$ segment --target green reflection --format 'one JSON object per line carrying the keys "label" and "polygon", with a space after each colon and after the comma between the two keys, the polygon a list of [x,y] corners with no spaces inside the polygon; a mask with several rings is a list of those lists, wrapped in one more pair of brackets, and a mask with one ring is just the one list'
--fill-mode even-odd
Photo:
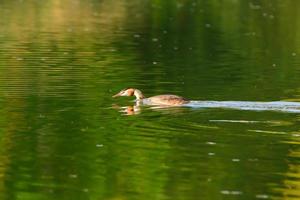
{"label": "green reflection", "polygon": [[292,1],[158,1],[91,1],[51,0],[43,1],[0,1],[0,135],[1,139],[0,194],[1,199],[196,199],[200,197],[207,199],[237,198],[242,199],[269,198],[299,199],[298,134],[299,130],[298,115],[290,113],[240,111],[216,109],[194,109],[186,108],[159,110],[144,108],[139,115],[125,116],[118,112],[115,105],[126,106],[135,104],[127,99],[112,101],[111,95],[123,88],[130,86],[139,88],[148,96],[163,93],[174,93],[195,100],[246,100],[250,101],[299,100],[299,28],[298,2]]}

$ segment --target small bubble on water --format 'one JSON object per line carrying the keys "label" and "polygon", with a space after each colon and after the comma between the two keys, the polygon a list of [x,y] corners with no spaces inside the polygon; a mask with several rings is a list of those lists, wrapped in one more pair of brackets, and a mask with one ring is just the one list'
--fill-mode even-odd
{"label": "small bubble on water", "polygon": [[135,39],[136,38],[140,38],[142,36],[138,34],[134,34]]}
{"label": "small bubble on water", "polygon": [[235,191],[223,190],[222,189],[221,194],[228,195],[240,195],[243,193],[240,191]]}
{"label": "small bubble on water", "polygon": [[158,42],[158,38],[153,38],[152,41],[154,42]]}
{"label": "small bubble on water", "polygon": [[232,161],[235,162],[239,162],[240,160],[241,159],[233,158]]}
{"label": "small bubble on water", "polygon": [[182,8],[183,6],[183,4],[179,3],[177,3],[177,8]]}
{"label": "small bubble on water", "polygon": [[211,24],[205,24],[206,29],[207,28],[210,28],[211,26]]}
{"label": "small bubble on water", "polygon": [[52,189],[48,189],[47,192],[50,193],[54,193],[54,190]]}
{"label": "small bubble on water", "polygon": [[155,61],[153,61],[153,64],[156,65],[158,63]]}
{"label": "small bubble on water", "polygon": [[294,51],[292,54],[292,56],[296,56],[297,55]]}
{"label": "small bubble on water", "polygon": [[226,194],[226,195],[230,194],[230,191],[224,190],[221,191],[222,194]]}
{"label": "small bubble on water", "polygon": [[205,143],[211,145],[216,145],[216,143],[214,142],[209,142],[211,141]]}
{"label": "small bubble on water", "polygon": [[76,174],[70,174],[69,177],[72,178],[77,178],[79,176]]}
{"label": "small bubble on water", "polygon": [[84,188],[82,191],[87,193],[88,191],[89,193],[89,189],[88,188]]}
{"label": "small bubble on water", "polygon": [[250,9],[257,10],[261,9],[261,6],[260,5],[256,5],[252,3],[249,3],[249,5]]}
{"label": "small bubble on water", "polygon": [[40,113],[39,118],[45,118],[45,116],[41,114]]}
{"label": "small bubble on water", "polygon": [[273,67],[276,67],[276,64],[272,64]]}
{"label": "small bubble on water", "polygon": [[103,147],[103,144],[96,144],[96,147],[101,148],[99,147]]}
{"label": "small bubble on water", "polygon": [[236,195],[241,195],[243,193],[240,191],[232,191],[231,194]]}
{"label": "small bubble on water", "polygon": [[260,194],[256,195],[256,198],[261,199],[268,199],[270,197],[268,195],[264,194]]}
{"label": "small bubble on water", "polygon": [[212,152],[209,152],[208,155],[210,156],[214,156],[216,154]]}

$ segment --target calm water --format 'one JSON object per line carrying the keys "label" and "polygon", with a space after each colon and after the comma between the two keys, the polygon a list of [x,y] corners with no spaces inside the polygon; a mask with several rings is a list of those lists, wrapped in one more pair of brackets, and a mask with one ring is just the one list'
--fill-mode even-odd
{"label": "calm water", "polygon": [[[217,199],[300,199],[300,112],[288,112],[289,102],[300,103],[300,19],[299,10],[300,2],[291,0],[241,1],[230,0],[222,1],[200,1],[102,0],[0,0],[0,195],[1,199],[41,200],[56,199],[65,200],[106,199],[110,200]],[[156,109],[148,107],[134,108],[133,98],[111,99],[112,95],[126,87],[137,87],[147,96],[165,93],[177,94],[198,102],[190,107]],[[256,104],[256,102],[269,102],[282,101],[281,109],[273,109],[275,105]],[[214,101],[218,106],[202,105],[207,101]]]}

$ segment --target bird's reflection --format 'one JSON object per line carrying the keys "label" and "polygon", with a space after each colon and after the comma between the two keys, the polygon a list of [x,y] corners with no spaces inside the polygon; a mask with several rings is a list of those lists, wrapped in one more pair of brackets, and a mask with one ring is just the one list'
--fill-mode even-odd
{"label": "bird's reflection", "polygon": [[139,114],[145,109],[149,109],[162,112],[163,113],[168,114],[172,113],[173,114],[178,113],[182,113],[184,109],[183,107],[165,106],[157,106],[143,105],[141,102],[137,101],[133,104],[135,105],[121,106],[115,104],[114,103],[112,107],[117,110],[121,113],[125,115],[135,115]]}
{"label": "bird's reflection", "polygon": [[121,107],[120,112],[124,113],[126,115],[133,115],[140,114],[141,110],[139,106],[123,106],[125,107]]}
{"label": "bird's reflection", "polygon": [[112,107],[118,110],[119,110],[119,112],[125,115],[133,115],[140,114],[141,110],[141,107],[139,102],[135,102],[135,104],[134,105],[124,106],[120,106],[116,104],[115,103]]}

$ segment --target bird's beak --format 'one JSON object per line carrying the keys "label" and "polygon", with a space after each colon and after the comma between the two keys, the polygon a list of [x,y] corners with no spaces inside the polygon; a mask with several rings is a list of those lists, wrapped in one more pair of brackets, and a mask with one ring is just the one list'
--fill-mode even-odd
{"label": "bird's beak", "polygon": [[120,92],[112,96],[113,98],[121,96]]}

